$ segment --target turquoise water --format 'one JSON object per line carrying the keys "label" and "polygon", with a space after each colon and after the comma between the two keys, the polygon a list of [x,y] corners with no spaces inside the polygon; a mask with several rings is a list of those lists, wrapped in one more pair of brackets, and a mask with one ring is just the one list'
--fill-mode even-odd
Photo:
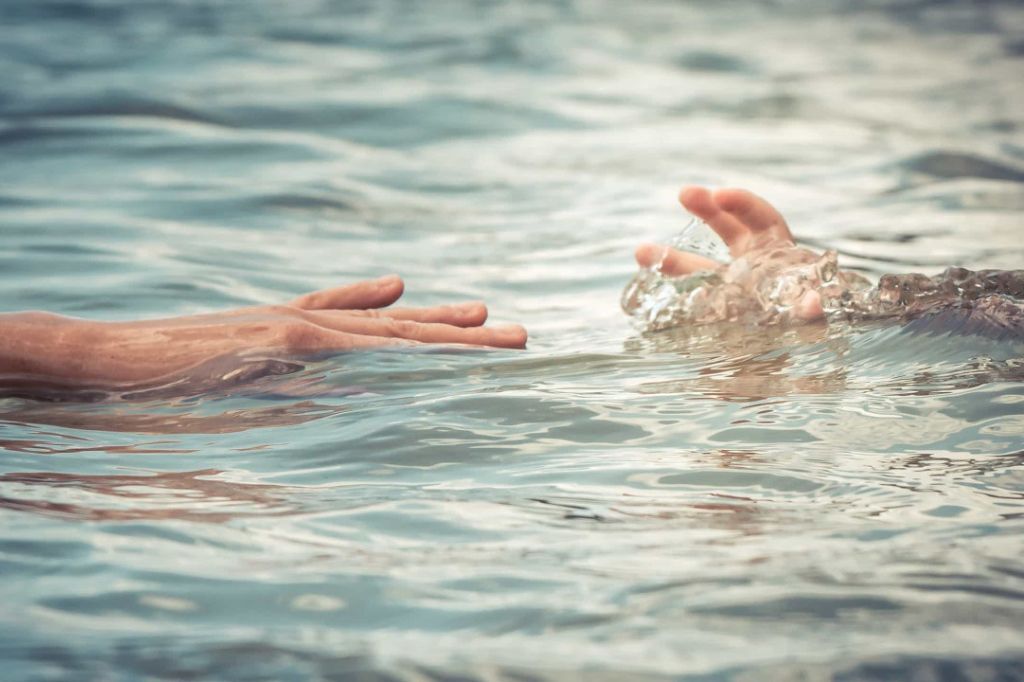
{"label": "turquoise water", "polygon": [[1023,267],[1024,192],[1024,9],[1014,2],[468,2],[136,2],[7,0],[0,42],[0,284],[4,310],[41,309],[107,320],[172,315],[284,300],[308,290],[398,271],[414,306],[484,298],[495,321],[520,321],[532,332],[528,351],[357,353],[310,364],[304,372],[217,394],[125,403],[65,404],[0,401],[0,653],[4,679],[164,679],[563,680],[676,679],[1011,680],[1024,678],[1024,343],[892,325],[638,335],[617,307],[636,243],[673,234],[685,221],[673,198],[684,181],[748,186],[776,201],[801,239],[865,273]]}

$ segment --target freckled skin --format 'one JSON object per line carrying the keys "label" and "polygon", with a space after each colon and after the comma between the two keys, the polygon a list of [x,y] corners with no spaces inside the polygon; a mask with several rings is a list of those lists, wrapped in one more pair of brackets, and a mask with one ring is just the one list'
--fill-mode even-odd
{"label": "freckled skin", "polygon": [[134,322],[95,322],[36,312],[0,315],[0,394],[30,395],[37,390],[99,388],[125,390],[155,386],[201,378],[204,386],[218,378],[211,375],[214,369],[229,380],[240,366],[251,370],[253,359],[282,356],[292,357],[353,350],[433,344],[452,344],[523,349],[527,332],[521,326],[484,327],[488,309],[480,302],[422,308],[388,307],[400,297],[405,286],[400,278],[392,276],[304,295],[285,305],[251,307],[210,314]]}

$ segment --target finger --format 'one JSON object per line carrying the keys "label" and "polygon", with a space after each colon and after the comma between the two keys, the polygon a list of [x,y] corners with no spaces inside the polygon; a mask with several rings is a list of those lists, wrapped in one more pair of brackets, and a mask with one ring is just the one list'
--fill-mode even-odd
{"label": "finger", "polygon": [[356,334],[328,328],[314,324],[303,323],[291,327],[284,333],[282,345],[289,351],[298,353],[328,351],[362,350],[386,347],[412,346],[414,342],[404,339]]}
{"label": "finger", "polygon": [[704,187],[696,186],[686,186],[680,191],[679,200],[685,209],[702,220],[716,232],[730,248],[730,252],[749,235],[749,229],[732,215],[722,210],[713,199],[710,191]]}
{"label": "finger", "polygon": [[746,190],[731,188],[717,190],[711,198],[721,210],[732,216],[754,234],[766,234],[777,239],[793,242],[793,238],[784,218],[768,201]]}
{"label": "finger", "polygon": [[712,271],[720,267],[719,262],[694,254],[677,250],[671,247],[654,244],[642,244],[636,250],[635,257],[638,264],[645,268],[654,268],[669,276],[678,276],[690,274],[699,271]]}
{"label": "finger", "polygon": [[343,311],[324,311],[312,315],[309,319],[322,326],[333,330],[362,335],[399,338],[425,343],[460,344],[512,348],[525,348],[527,337],[525,329],[517,324],[499,327],[472,327],[466,328],[445,324],[420,322],[409,320],[400,320],[383,317],[376,318],[358,315],[351,315]]}
{"label": "finger", "polygon": [[357,309],[380,308],[390,305],[400,298],[404,290],[404,283],[396,274],[377,279],[364,281],[340,287],[308,293],[293,300],[289,305],[306,310],[337,309]]}
{"label": "finger", "polygon": [[347,315],[378,318],[384,317],[399,320],[446,324],[461,327],[477,327],[483,325],[487,319],[488,313],[486,306],[481,302],[469,302],[460,304],[439,306],[427,308],[388,308],[377,310],[357,310],[345,311]]}
{"label": "finger", "polygon": [[821,320],[825,317],[820,294],[816,291],[807,291],[797,302],[793,309],[794,316],[800,320],[809,322]]}

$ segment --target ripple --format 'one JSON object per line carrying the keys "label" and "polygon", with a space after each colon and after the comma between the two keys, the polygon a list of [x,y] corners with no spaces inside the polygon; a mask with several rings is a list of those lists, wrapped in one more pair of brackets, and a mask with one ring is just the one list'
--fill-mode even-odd
{"label": "ripple", "polygon": [[1024,182],[1024,171],[982,156],[946,151],[930,151],[903,161],[901,165],[909,170],[940,179],[947,179],[968,177],[993,180],[1003,180],[1013,182]]}
{"label": "ripple", "polygon": [[301,292],[395,269],[406,277],[410,307],[485,297],[494,319],[524,322],[533,334],[527,352],[354,353],[278,366],[284,373],[188,394],[82,395],[93,403],[0,398],[0,655],[7,677],[636,680],[1017,678],[1024,607],[1020,527],[1024,512],[1021,345],[1012,338],[989,338],[951,320],[784,329],[710,328],[666,335],[633,335],[614,298],[630,273],[633,244],[673,233],[683,220],[673,195],[681,182],[749,187],[779,203],[797,234],[871,272],[1021,267],[1021,193],[1019,2],[694,3],[531,0],[527,2],[114,3],[103,0],[8,0],[0,52],[0,278],[6,306],[119,318],[159,317],[290,299]]}
{"label": "ripple", "polygon": [[18,120],[36,121],[49,119],[78,118],[139,118],[164,120],[173,122],[194,123],[215,126],[223,126],[227,123],[196,108],[161,100],[152,100],[130,95],[110,95],[92,100],[80,96],[72,99],[52,101],[36,108],[16,108],[5,112],[5,116]]}

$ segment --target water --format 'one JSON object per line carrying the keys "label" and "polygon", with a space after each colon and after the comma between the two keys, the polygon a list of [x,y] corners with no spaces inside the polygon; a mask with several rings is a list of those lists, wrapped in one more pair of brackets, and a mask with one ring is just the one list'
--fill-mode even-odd
{"label": "water", "polygon": [[674,234],[685,221],[673,198],[684,181],[747,186],[775,201],[801,240],[873,278],[888,272],[1022,267],[1024,10],[1014,2],[521,2],[135,2],[8,0],[0,9],[0,282],[5,310],[36,308],[95,318],[128,319],[281,301],[307,290],[396,271],[406,277],[409,305],[484,298],[495,321],[522,321],[531,331],[529,351],[350,354],[234,392],[136,402],[56,405],[7,399],[0,408],[0,648],[6,679],[830,679],[1012,680],[1023,676],[1024,348],[1020,342],[874,322],[837,336],[820,327],[637,335],[617,306],[636,243]]}
{"label": "water", "polygon": [[[919,273],[883,275],[875,285],[859,273],[839,269],[837,252],[831,249],[823,254],[793,244],[790,238],[744,252],[726,265],[712,260],[703,264],[701,269],[682,275],[665,268],[666,251],[660,262],[645,263],[623,289],[620,304],[641,332],[658,332],[670,329],[686,329],[688,334],[712,336],[719,331],[711,325],[726,323],[754,328],[825,322],[832,336],[842,337],[854,331],[843,322],[886,320],[908,329],[987,336],[1017,340],[1024,338],[1024,270],[972,270],[953,266],[932,277]],[[679,242],[688,242],[695,225],[710,233],[709,226],[695,220],[669,243],[676,249]],[[799,304],[809,295],[818,307],[804,311]],[[705,249],[683,248],[684,252],[699,255]]]}

